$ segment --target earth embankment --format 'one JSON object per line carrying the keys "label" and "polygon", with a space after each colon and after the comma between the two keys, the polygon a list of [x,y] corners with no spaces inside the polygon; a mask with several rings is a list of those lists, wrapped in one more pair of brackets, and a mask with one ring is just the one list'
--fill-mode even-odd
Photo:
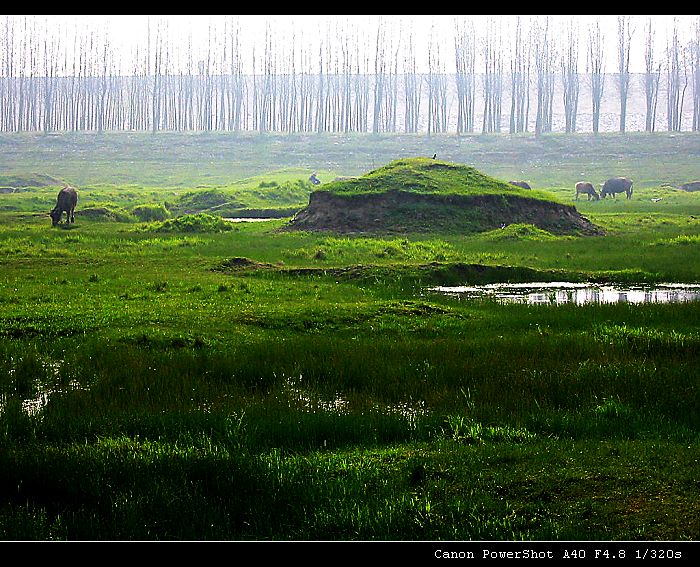
{"label": "earth embankment", "polygon": [[292,219],[285,230],[320,231],[342,233],[392,233],[446,231],[479,232],[502,228],[511,224],[531,224],[554,234],[600,235],[604,232],[576,210],[573,206],[510,194],[461,195],[457,194],[428,194],[396,190],[384,192],[344,195],[326,191],[316,191],[310,195],[309,204]]}

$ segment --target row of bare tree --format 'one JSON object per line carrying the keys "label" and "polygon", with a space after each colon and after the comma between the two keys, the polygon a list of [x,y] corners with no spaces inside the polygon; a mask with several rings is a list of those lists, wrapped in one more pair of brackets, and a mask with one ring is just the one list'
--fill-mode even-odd
{"label": "row of bare tree", "polygon": [[[700,130],[700,18],[688,21],[690,41],[680,42],[677,20],[663,50],[659,50],[653,19],[646,20],[643,30],[634,30],[629,16],[618,16],[616,38],[605,40],[599,21],[584,30],[585,50],[579,45],[580,29],[573,18],[565,30],[555,29],[548,17],[537,19],[527,30],[519,18],[505,31],[497,18],[478,31],[470,18],[455,19],[452,56],[444,53],[446,42],[433,30],[428,41],[427,68],[420,71],[414,30],[395,29],[381,20],[372,32],[329,24],[316,47],[294,32],[282,41],[268,25],[261,45],[244,45],[240,19],[228,18],[208,32],[206,50],[194,50],[191,35],[185,40],[171,33],[166,20],[150,22],[146,38],[125,64],[107,32],[91,28],[56,34],[50,23],[33,18],[6,16],[0,27],[0,131],[99,131],[114,130],[157,131],[361,132],[462,133],[533,132],[538,135],[553,131],[555,105],[563,106],[565,132],[580,131],[577,119],[583,94],[589,97],[592,132],[599,133],[603,99],[611,79],[619,105],[619,132],[626,132],[630,91],[630,57],[635,33],[641,32],[645,64],[643,79],[646,131],[653,132],[664,115],[668,132],[682,130],[684,113],[692,106],[692,119],[685,129]],[[617,46],[615,71],[605,71],[606,48],[613,40]],[[665,112],[658,112],[658,100],[666,100]],[[252,73],[244,70],[252,57]]]}

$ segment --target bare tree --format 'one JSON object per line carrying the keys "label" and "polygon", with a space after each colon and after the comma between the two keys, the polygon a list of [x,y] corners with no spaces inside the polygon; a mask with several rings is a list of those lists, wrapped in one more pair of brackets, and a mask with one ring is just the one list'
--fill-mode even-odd
{"label": "bare tree", "polygon": [[428,86],[428,113],[427,126],[428,134],[436,132],[445,132],[447,128],[447,112],[446,91],[447,87],[444,69],[444,63],[441,58],[440,45],[436,38],[434,27],[432,27],[430,37],[428,51],[428,72],[426,79]]}
{"label": "bare tree", "polygon": [[485,68],[483,78],[484,105],[482,129],[482,133],[499,132],[501,128],[502,96],[502,79],[503,73],[501,33],[496,31],[495,21],[489,19],[483,40],[482,50]]}
{"label": "bare tree", "polygon": [[302,37],[302,45],[300,53],[301,63],[300,61],[301,71],[299,89],[298,129],[302,132],[309,132],[313,130],[313,99],[314,95],[312,70],[311,63],[311,57],[309,53],[308,48],[304,46],[303,35]]}
{"label": "bare tree", "polygon": [[469,20],[465,22],[456,21],[455,30],[456,79],[457,97],[457,133],[474,132],[475,120],[476,78],[475,72],[476,64],[476,33],[473,21]]}
{"label": "bare tree", "polygon": [[[148,78],[149,60],[148,51],[144,56],[137,45],[135,54],[129,87],[129,99],[130,103],[129,114],[129,127],[133,130],[148,130],[148,105],[145,93],[148,93]],[[71,92],[71,98],[73,95],[73,88]]]}
{"label": "bare tree", "polygon": [[600,20],[596,20],[595,24],[591,25],[588,36],[588,52],[587,67],[590,77],[590,88],[592,104],[592,129],[594,134],[599,134],[601,106],[603,97],[605,77],[604,68],[604,58],[605,54],[603,37],[600,26]]}
{"label": "bare tree", "polygon": [[327,130],[334,132],[339,130],[339,124],[338,120],[339,116],[340,97],[339,78],[339,61],[335,47],[335,41],[337,37],[337,31],[332,31],[329,24],[326,43],[327,85],[327,94],[323,111]]}
{"label": "bare tree", "polygon": [[[59,54],[61,34],[54,34],[44,33],[44,65],[43,70],[45,83],[44,102],[43,127],[44,134],[57,128],[56,120],[54,115],[55,111],[55,94],[59,69]],[[0,89],[0,97],[4,98],[4,92]],[[0,111],[3,111],[2,102],[0,102]]]}
{"label": "bare tree", "polygon": [[520,16],[517,16],[511,60],[511,99],[510,122],[510,133],[526,132],[528,128],[529,98],[530,86],[530,43],[524,39]]}
{"label": "bare tree", "polygon": [[380,20],[377,25],[376,41],[375,45],[376,49],[374,65],[374,90],[373,121],[372,132],[376,133],[380,132],[382,119],[383,101],[385,86],[387,63],[385,48],[386,42],[386,31],[384,27],[383,21]]}
{"label": "bare tree", "polygon": [[618,89],[620,100],[620,132],[625,132],[626,128],[626,121],[628,96],[630,77],[629,67],[631,47],[631,41],[633,32],[630,28],[630,16],[618,16]]}
{"label": "bare tree", "polygon": [[669,45],[667,43],[667,115],[668,131],[681,131],[683,103],[688,81],[685,53],[681,48],[678,36],[677,20],[674,19],[673,30]]}
{"label": "bare tree", "polygon": [[567,43],[564,47],[561,60],[564,105],[565,115],[565,129],[566,133],[572,133],[576,131],[576,123],[579,92],[578,53],[578,36],[579,30],[571,20],[568,30],[567,39]]}
{"label": "bare tree", "polygon": [[352,103],[353,87],[353,83],[356,78],[353,72],[354,66],[354,58],[356,53],[350,42],[350,37],[357,34],[344,33],[341,37],[340,45],[342,60],[342,101],[340,111],[340,122],[342,131],[348,133],[352,131],[353,125],[353,107]]}
{"label": "bare tree", "polygon": [[416,58],[414,48],[413,35],[411,31],[408,38],[406,49],[404,55],[404,65],[403,69],[404,87],[404,131],[407,133],[418,133],[421,96],[421,85],[420,78],[417,73]]}
{"label": "bare tree", "polygon": [[191,130],[195,128],[194,124],[196,119],[194,106],[195,94],[194,55],[192,44],[192,35],[191,31],[188,35],[185,66],[185,73],[180,75],[179,85],[180,115],[179,125],[181,130]]}
{"label": "bare tree", "polygon": [[243,65],[239,35],[240,35],[240,25],[237,19],[231,24],[230,39],[230,50],[229,79],[227,92],[228,94],[228,129],[234,131],[239,131],[243,128],[242,115],[244,106],[245,90],[245,79],[243,73]]}
{"label": "bare tree", "polygon": [[[204,130],[278,132],[446,132],[455,126],[458,134],[474,132],[477,96],[483,96],[483,133],[502,131],[503,81],[509,81],[509,132],[527,132],[531,102],[536,105],[535,135],[553,131],[555,81],[562,80],[565,132],[577,131],[581,51],[574,19],[567,29],[555,30],[550,16],[531,20],[529,31],[519,16],[504,34],[495,18],[480,30],[469,16],[454,18],[454,84],[445,60],[445,34],[432,25],[427,50],[427,70],[422,69],[417,33],[390,20],[380,20],[373,33],[363,33],[367,26],[337,20],[318,33],[287,26],[281,32],[269,26],[253,39],[252,74],[245,37],[237,19],[213,20],[195,44],[192,29],[186,38],[176,37],[166,20],[153,17],[130,53],[119,56],[110,27],[93,26],[78,20],[64,28],[31,16],[6,16],[0,22],[0,131],[115,130],[162,131]],[[655,22],[648,20],[645,32],[645,62],[646,132],[655,131],[659,93],[666,85],[668,130],[680,131],[686,91],[692,90],[693,130],[700,131],[700,19],[696,20],[687,46],[679,41],[677,23],[664,52],[655,43]],[[605,80],[603,39],[599,20],[588,28],[586,72],[590,81],[593,133],[599,133]],[[631,74],[632,33],[629,15],[617,17],[617,84],[620,104],[619,130],[626,131]],[[509,65],[509,78],[504,78],[504,65]],[[454,102],[457,116],[449,116]]]}
{"label": "bare tree", "polygon": [[645,60],[645,70],[644,81],[645,89],[646,109],[645,132],[655,132],[655,127],[656,115],[658,96],[659,84],[661,72],[661,64],[655,62],[654,55],[654,39],[655,33],[652,24],[652,20],[650,17],[647,22],[646,29]]}
{"label": "bare tree", "polygon": [[398,66],[400,57],[399,56],[401,48],[401,35],[399,31],[397,35],[396,44],[391,46],[391,60],[389,76],[389,80],[387,88],[386,107],[385,115],[387,123],[386,127],[387,131],[393,132],[397,131],[398,95],[399,71]]}
{"label": "bare tree", "polygon": [[545,22],[542,26],[537,21],[533,31],[533,41],[534,57],[537,80],[537,112],[535,130],[536,137],[552,130],[553,101],[554,85],[554,70],[555,52],[549,36],[549,18],[545,18]]}
{"label": "bare tree", "polygon": [[693,108],[692,131],[700,131],[700,16],[694,21],[694,37],[691,43],[691,65],[693,81]]}
{"label": "bare tree", "polygon": [[358,80],[356,84],[355,101],[357,124],[356,130],[360,132],[367,132],[369,127],[369,107],[371,86],[369,76],[370,78],[371,61],[369,45],[370,40],[369,36],[365,36],[365,46],[357,45],[358,54],[357,59],[357,70]]}
{"label": "bare tree", "polygon": [[273,45],[273,32],[267,24],[264,38],[263,67],[261,81],[259,84],[258,101],[258,130],[261,132],[268,132],[275,129],[274,123],[276,100],[276,86],[275,79],[277,71],[276,51]]}
{"label": "bare tree", "polygon": [[156,22],[155,36],[153,48],[152,71],[151,110],[152,108],[151,127],[154,132],[160,129],[161,125],[162,111],[162,92],[164,83],[163,70],[164,42],[164,32],[163,30],[164,22],[160,20]]}
{"label": "bare tree", "polygon": [[27,89],[29,82],[27,79],[27,72],[30,64],[28,61],[30,50],[29,43],[28,20],[25,16],[22,21],[22,27],[18,54],[19,58],[18,72],[16,80],[17,90],[16,129],[20,131],[28,130],[25,120],[25,112],[28,96]]}
{"label": "bare tree", "polygon": [[9,16],[5,16],[3,40],[2,42],[4,63],[3,66],[3,76],[0,77],[2,88],[0,91],[0,117],[3,131],[12,131],[15,129],[14,118],[14,96],[15,92],[14,83],[14,71],[16,62],[15,45],[15,21]]}
{"label": "bare tree", "polygon": [[394,46],[391,32],[387,35],[387,29],[384,21],[380,20],[377,25],[374,62],[373,91],[372,133],[395,131],[398,91],[398,51]]}
{"label": "bare tree", "polygon": [[109,36],[105,33],[102,46],[100,59],[98,60],[99,78],[97,101],[97,119],[96,130],[100,132],[104,131],[108,123],[107,113],[109,101],[110,89],[110,82],[109,78],[112,71],[112,54],[109,41]]}

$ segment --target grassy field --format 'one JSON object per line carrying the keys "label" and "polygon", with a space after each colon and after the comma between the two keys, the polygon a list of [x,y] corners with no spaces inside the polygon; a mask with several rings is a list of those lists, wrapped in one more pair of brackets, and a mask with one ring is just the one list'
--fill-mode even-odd
{"label": "grassy field", "polygon": [[[182,134],[65,135],[0,137],[0,185],[25,187],[0,196],[0,538],[7,540],[700,540],[699,433],[700,304],[512,305],[462,300],[430,291],[434,285],[568,279],[631,282],[700,282],[700,195],[667,187],[700,178],[698,135],[543,137],[267,137]],[[278,231],[309,200],[311,171],[325,182],[337,175],[358,175],[401,157],[430,156],[437,150],[440,159],[469,164],[499,180],[523,179],[562,202],[573,203],[573,184],[584,177],[598,184],[611,175],[628,175],[636,181],[633,200],[577,201],[576,208],[607,231],[605,236],[556,236],[524,225],[478,234],[345,235]],[[46,176],[75,184],[81,196],[75,225],[53,228],[47,215],[58,189],[39,183]],[[220,217],[265,214],[282,217],[264,222],[230,223]]]}

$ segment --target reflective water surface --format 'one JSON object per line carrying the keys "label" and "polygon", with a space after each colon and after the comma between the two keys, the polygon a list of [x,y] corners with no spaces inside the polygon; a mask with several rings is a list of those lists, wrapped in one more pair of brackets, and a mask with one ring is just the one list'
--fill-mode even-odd
{"label": "reflective water surface", "polygon": [[572,303],[581,305],[586,304],[621,303],[666,303],[695,301],[700,299],[700,284],[684,284],[668,283],[649,285],[615,285],[587,283],[559,282],[533,282],[516,284],[508,283],[489,284],[481,286],[438,286],[431,290],[468,299],[492,298],[501,303],[546,304],[563,304]]}
{"label": "reflective water surface", "polygon": [[257,217],[226,217],[222,220],[235,223],[252,222],[263,222],[275,220],[280,220],[279,218]]}

